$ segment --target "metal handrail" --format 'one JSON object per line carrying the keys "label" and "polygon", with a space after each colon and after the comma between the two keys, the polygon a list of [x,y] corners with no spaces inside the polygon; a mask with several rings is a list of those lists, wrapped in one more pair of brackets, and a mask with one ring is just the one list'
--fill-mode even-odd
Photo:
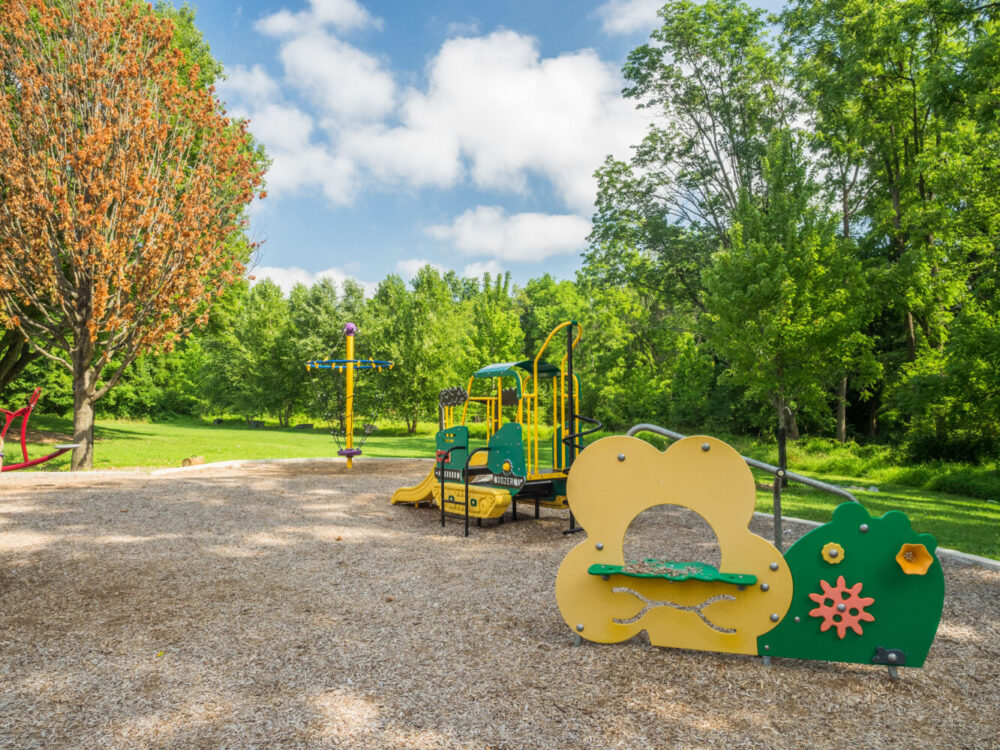
{"label": "metal handrail", "polygon": [[[774,504],[773,508],[775,545],[782,552],[781,495],[782,477],[844,498],[855,503],[859,503],[856,497],[848,491],[840,487],[798,474],[764,462],[741,455],[747,465],[771,473],[775,475],[774,490]],[[688,436],[659,426],[647,423],[641,423],[630,428],[626,434],[630,436],[634,436],[641,432],[649,432],[676,440],[684,439]]]}
{"label": "metal handrail", "polygon": [[468,445],[462,446],[454,446],[442,452],[439,452],[438,457],[440,458],[441,486],[440,506],[441,512],[441,526],[444,527],[446,514],[445,509],[445,474],[444,463],[450,463],[451,453],[456,450],[467,450]]}
{"label": "metal handrail", "polygon": [[[469,534],[470,481],[469,470],[472,457],[478,453],[483,452],[488,452],[492,449],[488,446],[477,448],[467,454],[467,458],[465,464],[465,513],[464,520],[465,526],[464,534],[467,538]],[[480,526],[481,524],[481,516],[480,518]]]}

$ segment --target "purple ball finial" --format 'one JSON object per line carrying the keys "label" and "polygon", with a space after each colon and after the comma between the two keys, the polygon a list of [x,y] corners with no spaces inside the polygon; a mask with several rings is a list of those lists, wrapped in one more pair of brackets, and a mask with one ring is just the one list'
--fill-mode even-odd
{"label": "purple ball finial", "polygon": [[354,336],[357,331],[357,327],[353,322],[348,322],[344,327],[344,334],[350,336]]}

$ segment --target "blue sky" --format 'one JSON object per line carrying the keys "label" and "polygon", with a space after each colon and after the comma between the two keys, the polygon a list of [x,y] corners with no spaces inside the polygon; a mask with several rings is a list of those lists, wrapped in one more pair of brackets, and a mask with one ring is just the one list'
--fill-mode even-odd
{"label": "blue sky", "polygon": [[[252,235],[264,243],[253,274],[271,277],[285,288],[324,276],[373,284],[393,272],[408,278],[425,262],[466,275],[509,270],[518,284],[547,272],[559,278],[571,278],[579,265],[595,197],[592,174],[609,152],[623,158],[644,132],[644,119],[621,95],[621,67],[628,52],[647,38],[655,23],[656,0],[412,0],[201,0],[196,21],[229,76],[218,91],[233,115],[250,117],[251,130],[275,161],[267,177],[269,197],[252,209]],[[778,0],[759,0],[761,7],[777,8]]]}

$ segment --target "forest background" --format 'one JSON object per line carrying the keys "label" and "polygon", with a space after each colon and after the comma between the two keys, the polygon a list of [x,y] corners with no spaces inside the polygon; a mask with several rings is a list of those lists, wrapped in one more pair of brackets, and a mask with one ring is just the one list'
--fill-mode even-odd
{"label": "forest background", "polygon": [[[165,420],[183,416],[237,415],[248,420],[270,418],[285,426],[330,415],[305,360],[343,356],[342,329],[347,320],[358,324],[357,356],[394,360],[396,367],[361,382],[358,410],[374,406],[414,431],[419,421],[437,421],[438,393],[487,363],[532,357],[554,324],[575,318],[586,332],[575,365],[582,374],[581,410],[614,431],[643,420],[695,431],[770,435],[780,424],[793,439],[803,434],[890,444],[911,460],[993,461],[1000,453],[1000,263],[1000,5],[965,0],[798,0],[776,19],[735,0],[677,1],[664,5],[659,29],[628,57],[626,95],[654,115],[648,134],[629,160],[596,164],[599,186],[590,245],[574,281],[543,276],[516,287],[508,276],[467,279],[426,266],[409,282],[390,274],[369,298],[352,282],[295,287],[287,296],[271,281],[238,281],[222,296],[205,323],[136,359],[96,405],[97,416]],[[3,405],[12,409],[37,385],[45,389],[39,409],[60,414],[73,410],[72,373],[35,354],[8,331],[3,348]],[[184,30],[183,46],[210,61],[189,11],[158,7]]]}

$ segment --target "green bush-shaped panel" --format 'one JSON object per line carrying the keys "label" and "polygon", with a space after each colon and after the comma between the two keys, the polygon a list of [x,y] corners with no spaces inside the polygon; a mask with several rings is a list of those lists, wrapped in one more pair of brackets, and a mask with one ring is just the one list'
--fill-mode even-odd
{"label": "green bush-shaped panel", "polygon": [[906,667],[921,667],[935,636],[943,607],[944,581],[940,563],[934,553],[938,544],[931,534],[915,534],[905,513],[893,511],[874,519],[862,505],[846,502],[835,509],[831,522],[811,531],[796,542],[785,555],[793,578],[794,592],[788,612],[774,629],[758,638],[758,653],[763,655],[871,664],[878,648],[903,651]]}

